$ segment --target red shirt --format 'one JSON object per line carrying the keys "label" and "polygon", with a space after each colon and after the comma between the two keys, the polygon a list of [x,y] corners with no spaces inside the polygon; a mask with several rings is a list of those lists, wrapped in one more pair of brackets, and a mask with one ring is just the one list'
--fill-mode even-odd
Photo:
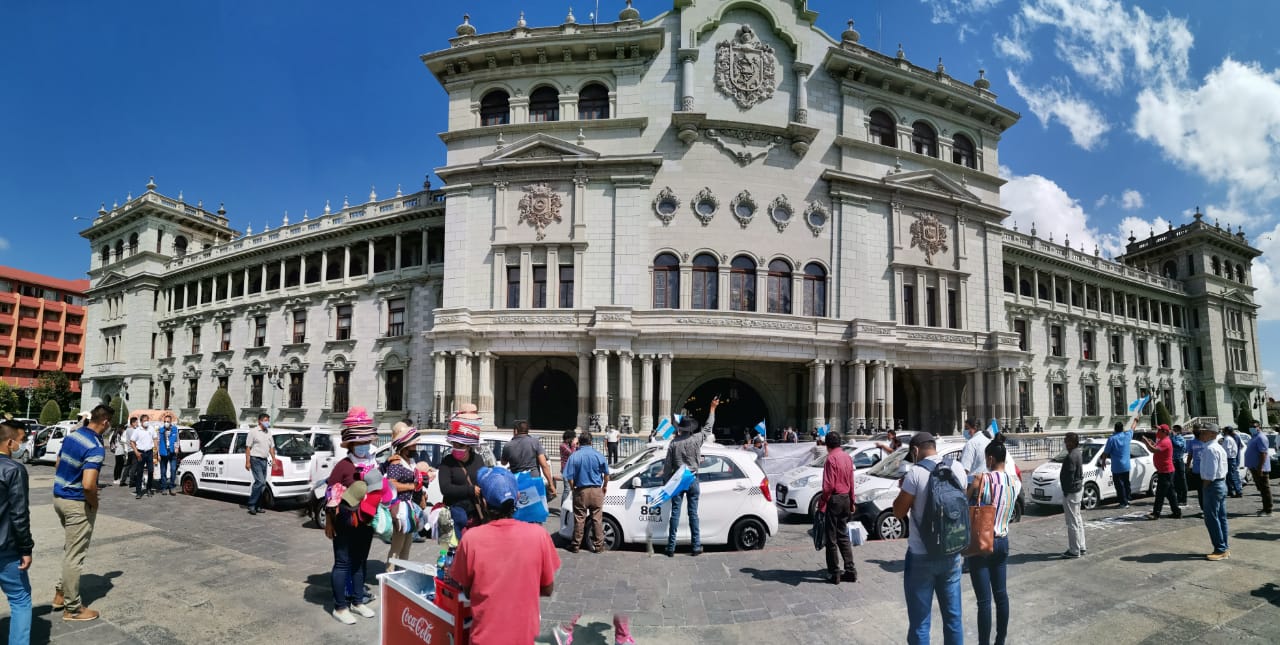
{"label": "red shirt", "polygon": [[1167,436],[1165,436],[1156,440],[1154,451],[1154,463],[1157,473],[1167,474],[1174,472],[1173,456],[1171,439]]}
{"label": "red shirt", "polygon": [[474,645],[508,645],[516,643],[532,643],[540,631],[540,589],[554,583],[555,574],[561,563],[550,536],[542,526],[510,519],[501,519],[467,530],[459,546],[449,574],[468,590],[474,618],[470,641]]}
{"label": "red shirt", "polygon": [[854,466],[850,455],[842,449],[829,450],[823,471],[822,497],[819,504],[820,510],[825,510],[827,500],[833,495],[843,494],[848,495],[852,498],[854,494]]}

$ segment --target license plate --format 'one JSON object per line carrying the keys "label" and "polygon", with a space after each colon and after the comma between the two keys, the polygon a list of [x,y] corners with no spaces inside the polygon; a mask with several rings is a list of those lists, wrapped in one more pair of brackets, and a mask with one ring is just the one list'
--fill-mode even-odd
{"label": "license plate", "polygon": [[1033,490],[1033,495],[1037,497],[1045,497],[1045,495],[1043,489],[1037,488]]}

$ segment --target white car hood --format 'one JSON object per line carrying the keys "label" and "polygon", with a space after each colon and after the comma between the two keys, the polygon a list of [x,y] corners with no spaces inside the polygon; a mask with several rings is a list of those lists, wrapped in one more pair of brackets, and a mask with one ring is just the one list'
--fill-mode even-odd
{"label": "white car hood", "polygon": [[787,486],[791,486],[791,482],[801,478],[816,475],[821,477],[823,470],[819,468],[804,466],[785,471],[777,480]]}

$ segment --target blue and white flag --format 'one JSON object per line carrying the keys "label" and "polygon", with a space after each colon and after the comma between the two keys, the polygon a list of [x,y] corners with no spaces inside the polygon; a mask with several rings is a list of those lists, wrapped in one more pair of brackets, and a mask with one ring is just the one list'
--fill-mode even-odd
{"label": "blue and white flag", "polygon": [[823,424],[816,429],[816,433],[818,438],[823,438],[828,434],[829,430],[829,424]]}
{"label": "blue and white flag", "polygon": [[993,437],[998,434],[999,434],[1000,430],[998,422],[994,417],[990,423],[989,429]]}
{"label": "blue and white flag", "polygon": [[1152,397],[1148,395],[1140,398],[1132,402],[1128,407],[1129,414],[1139,414],[1145,407]]}
{"label": "blue and white flag", "polygon": [[658,437],[664,440],[668,440],[675,434],[676,426],[682,419],[682,415],[676,414],[673,415],[674,421],[663,417],[655,431]]}
{"label": "blue and white flag", "polygon": [[755,426],[755,430],[758,435],[763,438],[767,436],[766,421],[762,420]]}
{"label": "blue and white flag", "polygon": [[686,466],[682,466],[648,502],[652,506],[657,506],[669,501],[681,493],[688,489],[695,480],[697,476]]}

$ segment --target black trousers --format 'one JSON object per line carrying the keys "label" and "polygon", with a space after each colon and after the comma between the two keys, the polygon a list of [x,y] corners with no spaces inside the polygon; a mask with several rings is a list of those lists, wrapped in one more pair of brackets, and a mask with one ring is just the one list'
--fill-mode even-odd
{"label": "black trousers", "polygon": [[608,461],[611,464],[619,462],[619,442],[606,442],[607,447]]}
{"label": "black trousers", "polygon": [[1167,500],[1169,505],[1171,515],[1176,518],[1181,517],[1181,511],[1179,507],[1173,487],[1173,481],[1174,473],[1157,473],[1156,490],[1153,513],[1155,517],[1159,517],[1161,514],[1163,502]]}
{"label": "black trousers", "polygon": [[1173,475],[1173,486],[1179,504],[1183,506],[1187,505],[1187,496],[1188,490],[1186,466],[1184,460],[1175,460],[1175,469]]}
{"label": "black trousers", "polygon": [[845,527],[851,516],[851,498],[847,495],[833,495],[826,503],[826,525],[825,550],[827,569],[832,574],[839,573],[837,550],[839,551],[839,557],[843,560],[845,573],[852,573],[856,571],[852,556],[851,544]]}

